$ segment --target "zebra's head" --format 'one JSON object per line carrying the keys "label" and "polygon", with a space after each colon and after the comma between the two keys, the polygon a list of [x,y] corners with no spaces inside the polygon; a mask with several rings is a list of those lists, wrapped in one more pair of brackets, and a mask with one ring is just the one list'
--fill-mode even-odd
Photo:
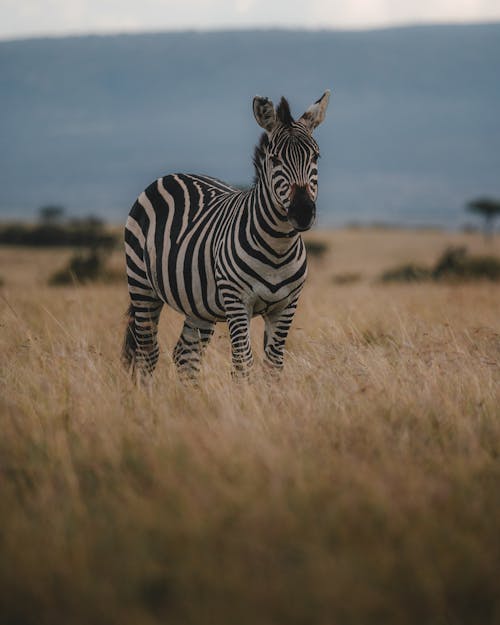
{"label": "zebra's head", "polygon": [[310,229],[315,220],[316,209],[315,202],[317,195],[317,184],[319,148],[311,133],[324,119],[331,91],[327,91],[296,121],[292,118],[288,101],[283,97],[276,110],[271,100],[265,97],[256,96],[253,101],[253,111],[257,122],[265,131],[255,152],[254,160],[257,178],[263,177],[275,203],[295,230],[300,232]]}

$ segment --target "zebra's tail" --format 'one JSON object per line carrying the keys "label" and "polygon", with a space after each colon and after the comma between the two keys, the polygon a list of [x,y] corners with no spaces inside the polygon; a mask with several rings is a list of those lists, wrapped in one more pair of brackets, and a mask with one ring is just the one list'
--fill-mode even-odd
{"label": "zebra's tail", "polygon": [[137,345],[137,341],[134,333],[135,317],[133,305],[131,303],[126,313],[127,322],[122,349],[122,361],[126,369],[133,372],[134,368]]}

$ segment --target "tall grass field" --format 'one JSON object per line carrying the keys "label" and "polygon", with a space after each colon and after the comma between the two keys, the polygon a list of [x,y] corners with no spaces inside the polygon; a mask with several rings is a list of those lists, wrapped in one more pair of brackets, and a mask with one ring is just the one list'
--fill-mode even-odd
{"label": "tall grass field", "polygon": [[[252,321],[255,366],[249,383],[232,382],[227,328],[221,323],[207,352],[198,388],[180,383],[170,356],[183,322],[179,314],[165,308],[160,324],[161,360],[150,385],[137,387],[122,368],[120,354],[128,298],[125,281],[80,286],[48,287],[49,276],[66,263],[72,251],[0,247],[0,556],[0,623],[7,625],[447,625],[500,623],[500,284],[488,281],[384,283],[377,280],[384,270],[408,262],[432,264],[448,245],[465,244],[472,253],[500,255],[500,240],[487,245],[479,235],[364,229],[314,233],[313,240],[328,243],[325,255],[310,259],[309,276],[288,341],[285,370],[279,380],[269,379],[262,364],[262,321]],[[116,270],[125,267],[121,253],[116,252],[110,263]]]}

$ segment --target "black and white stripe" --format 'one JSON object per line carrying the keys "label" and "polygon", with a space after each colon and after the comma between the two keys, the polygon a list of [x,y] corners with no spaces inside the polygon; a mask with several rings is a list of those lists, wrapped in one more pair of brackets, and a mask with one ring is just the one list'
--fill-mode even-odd
{"label": "black and white stripe", "polygon": [[254,116],[265,131],[254,156],[256,175],[253,187],[244,192],[211,177],[188,174],[173,174],[158,179],[141,194],[132,207],[125,228],[125,242],[128,284],[131,302],[123,352],[125,363],[140,373],[152,372],[158,360],[157,326],[162,307],[166,303],[186,316],[182,332],[174,351],[174,361],[182,374],[193,378],[198,372],[202,355],[211,338],[216,322],[227,321],[231,337],[233,369],[236,374],[246,375],[253,361],[248,327],[252,316],[261,315],[265,318],[264,350],[267,363],[275,370],[282,368],[285,342],[307,272],[306,255],[300,232],[311,228],[315,217],[318,147],[311,132],[324,118],[329,97],[327,92],[295,122],[284,97],[276,110],[268,98],[254,97]]}

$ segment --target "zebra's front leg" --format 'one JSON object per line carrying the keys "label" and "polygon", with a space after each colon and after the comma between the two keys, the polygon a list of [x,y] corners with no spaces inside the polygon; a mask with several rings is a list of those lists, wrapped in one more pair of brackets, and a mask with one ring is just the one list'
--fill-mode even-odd
{"label": "zebra's front leg", "polygon": [[182,380],[196,381],[199,373],[202,357],[211,338],[214,332],[214,324],[209,322],[190,318],[186,318],[180,337],[175,347],[173,354],[173,359]]}
{"label": "zebra's front leg", "polygon": [[232,372],[233,378],[240,379],[248,377],[253,364],[253,358],[250,341],[250,314],[246,305],[242,302],[238,300],[225,300],[226,317],[229,329],[232,353],[232,360],[233,368]]}
{"label": "zebra's front leg", "polygon": [[265,324],[264,339],[264,348],[265,358],[264,363],[268,365],[272,372],[278,373],[283,369],[284,352],[285,344],[288,334],[296,309],[298,298],[296,298],[288,304],[286,308],[276,312],[264,315]]}

